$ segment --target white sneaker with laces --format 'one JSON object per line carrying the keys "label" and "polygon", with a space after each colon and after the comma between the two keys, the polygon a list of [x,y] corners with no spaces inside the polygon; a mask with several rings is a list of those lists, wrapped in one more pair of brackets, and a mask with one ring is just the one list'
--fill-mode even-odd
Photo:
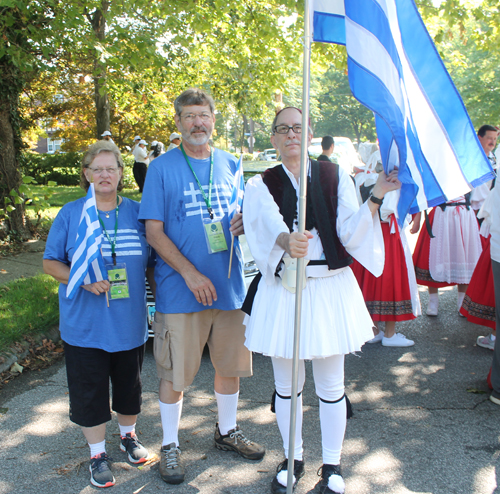
{"label": "white sneaker with laces", "polygon": [[488,349],[493,350],[494,350],[495,344],[495,340],[491,340],[491,334],[488,336],[479,336],[477,339],[477,346]]}
{"label": "white sneaker with laces", "polygon": [[384,331],[380,330],[378,331],[380,332],[371,339],[367,341],[365,343],[372,344],[380,342],[381,342],[384,337]]}
{"label": "white sneaker with laces", "polygon": [[382,345],[388,347],[409,347],[414,345],[414,341],[407,339],[404,335],[399,333],[395,333],[392,337],[389,338],[384,336],[382,340]]}

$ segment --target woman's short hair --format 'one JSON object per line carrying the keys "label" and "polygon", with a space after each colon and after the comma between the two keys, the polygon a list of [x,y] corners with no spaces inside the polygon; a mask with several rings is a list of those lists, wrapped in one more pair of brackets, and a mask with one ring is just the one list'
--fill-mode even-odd
{"label": "woman's short hair", "polygon": [[[124,168],[123,161],[120,151],[116,145],[113,142],[104,140],[99,140],[88,148],[82,160],[80,186],[87,192],[90,185],[84,173],[84,169],[89,167],[99,153],[110,153],[114,155],[116,159],[118,167],[122,168],[122,173]],[[117,191],[121,191],[123,188],[123,172],[117,187]]]}

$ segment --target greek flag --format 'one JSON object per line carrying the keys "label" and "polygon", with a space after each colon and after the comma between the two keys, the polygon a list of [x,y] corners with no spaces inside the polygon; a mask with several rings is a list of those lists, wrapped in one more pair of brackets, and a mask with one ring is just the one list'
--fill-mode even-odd
{"label": "greek flag", "polygon": [[449,75],[426,29],[413,0],[312,0],[311,5],[311,20],[315,41],[345,44],[347,49],[349,82],[353,95],[365,106],[374,111],[382,160],[386,173],[399,166],[399,178],[402,184],[398,209],[399,222],[402,223],[407,213],[414,213],[458,197],[494,177],[492,168],[480,144],[462,100]]}
{"label": "greek flag", "polygon": [[228,216],[230,222],[235,214],[241,212],[244,194],[244,179],[242,161],[242,156],[241,156],[237,165],[237,169],[234,177],[231,197],[228,206]]}
{"label": "greek flag", "polygon": [[107,274],[100,250],[102,238],[101,227],[99,222],[96,204],[94,188],[94,184],[91,183],[86,196],[78,228],[74,254],[72,259],[69,278],[66,295],[68,298],[72,299],[82,284],[88,284],[107,279]]}

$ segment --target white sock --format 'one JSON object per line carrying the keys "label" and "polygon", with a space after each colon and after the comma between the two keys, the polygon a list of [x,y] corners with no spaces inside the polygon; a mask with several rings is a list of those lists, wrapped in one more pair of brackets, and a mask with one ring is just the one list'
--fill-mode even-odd
{"label": "white sock", "polygon": [[218,408],[219,430],[221,435],[227,435],[229,431],[235,429],[237,425],[236,419],[239,395],[239,391],[234,394],[220,394],[214,391],[216,397]]}
{"label": "white sock", "polygon": [[320,424],[321,426],[323,464],[339,465],[342,447],[346,426],[347,419],[346,400],[345,398],[340,401],[335,403],[326,403],[319,399]]}
{"label": "white sock", "polygon": [[178,433],[182,409],[183,399],[178,402],[173,404],[167,404],[160,401],[159,402],[163,435],[162,446],[167,446],[174,442],[178,448],[179,444]]}
{"label": "white sock", "polygon": [[496,340],[496,336],[492,334],[490,334],[490,341],[494,342]]}
{"label": "white sock", "polygon": [[457,301],[458,309],[459,311],[461,307],[465,296],[465,293],[463,292],[458,292],[458,296]]}
{"label": "white sock", "polygon": [[134,424],[130,426],[122,426],[120,423],[119,425],[120,435],[121,437],[125,437],[127,433],[130,433],[133,437],[135,434],[135,428],[136,424]]}
{"label": "white sock", "polygon": [[88,443],[90,448],[90,454],[91,458],[102,453],[106,453],[106,451],[105,440],[101,441],[102,442],[92,444]]}
{"label": "white sock", "polygon": [[[289,439],[290,423],[291,399],[283,399],[276,395],[275,403],[276,417],[278,425],[283,441],[283,445],[286,458],[289,458]],[[297,398],[296,421],[294,457],[295,460],[303,460],[302,424],[303,420],[302,399],[302,394]]]}
{"label": "white sock", "polygon": [[429,293],[429,301],[434,300],[435,300],[437,304],[438,300],[438,293]]}

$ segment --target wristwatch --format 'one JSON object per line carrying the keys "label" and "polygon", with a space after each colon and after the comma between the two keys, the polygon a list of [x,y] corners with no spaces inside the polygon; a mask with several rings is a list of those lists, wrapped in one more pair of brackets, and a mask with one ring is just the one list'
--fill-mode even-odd
{"label": "wristwatch", "polygon": [[369,199],[374,203],[380,206],[382,205],[383,201],[383,199],[378,198],[372,195],[370,195]]}

